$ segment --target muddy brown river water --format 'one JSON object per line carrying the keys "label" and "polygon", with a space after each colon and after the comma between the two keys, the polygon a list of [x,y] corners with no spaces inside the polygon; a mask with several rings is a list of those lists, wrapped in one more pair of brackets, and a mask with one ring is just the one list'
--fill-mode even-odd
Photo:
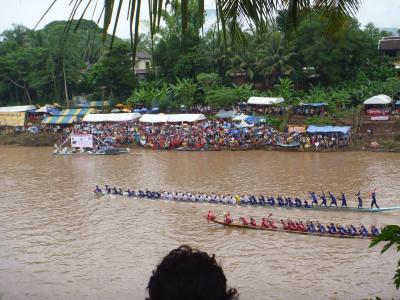
{"label": "muddy brown river water", "polygon": [[365,240],[348,240],[243,230],[234,230],[209,224],[202,217],[210,209],[220,214],[229,209],[234,217],[252,215],[259,219],[270,212],[277,218],[285,217],[358,224],[400,224],[400,212],[372,213],[348,213],[288,210],[247,207],[233,207],[196,203],[180,203],[107,196],[97,199],[90,193],[96,184],[123,187],[177,191],[193,191],[297,196],[306,197],[308,190],[344,192],[348,195],[350,204],[357,205],[353,192],[361,188],[365,199],[370,189],[377,188],[378,203],[382,206],[400,205],[400,155],[388,153],[296,153],[256,151],[240,152],[166,152],[134,150],[129,155],[113,156],[53,156],[50,148],[0,147],[0,154],[0,293],[7,299],[144,299],[148,280],[152,270],[164,255],[183,243],[216,255],[223,268],[229,284],[240,292],[240,299],[363,299],[379,296],[385,299],[400,298],[392,282],[398,255],[393,249],[380,256],[380,247],[368,248],[369,242]]}

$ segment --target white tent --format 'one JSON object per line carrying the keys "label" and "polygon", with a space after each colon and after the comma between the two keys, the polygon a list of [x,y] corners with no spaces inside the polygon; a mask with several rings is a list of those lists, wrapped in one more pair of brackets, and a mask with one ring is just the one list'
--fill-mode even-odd
{"label": "white tent", "polygon": [[175,123],[188,122],[195,122],[204,120],[207,118],[202,114],[170,114],[172,115],[168,115],[168,120],[167,122]]}
{"label": "white tent", "polygon": [[165,123],[167,122],[172,123],[193,122],[204,120],[207,118],[202,114],[145,114],[140,118],[140,122],[147,123]]}
{"label": "white tent", "polygon": [[237,112],[236,110],[224,111],[226,110],[220,110],[216,115],[217,118],[221,118],[226,119],[231,118],[235,116],[236,116]]}
{"label": "white tent", "polygon": [[284,102],[284,99],[280,97],[250,97],[247,103],[249,104],[258,105],[271,105],[278,104]]}
{"label": "white tent", "polygon": [[246,115],[242,113],[242,114],[239,115],[234,117],[233,119],[232,117],[232,121],[243,121],[247,119],[248,115]]}
{"label": "white tent", "polygon": [[363,103],[367,105],[383,105],[392,103],[393,99],[390,97],[386,95],[382,94],[371,97],[363,102]]}
{"label": "white tent", "polygon": [[99,114],[91,114],[89,113],[84,116],[82,121],[87,122],[115,122],[132,121],[137,119],[142,115],[139,113],[119,113]]}
{"label": "white tent", "polygon": [[147,123],[163,123],[167,122],[168,118],[168,115],[162,114],[145,114],[140,117],[140,122]]}
{"label": "white tent", "polygon": [[0,107],[0,112],[7,112],[5,113],[14,112],[25,112],[35,110],[37,109],[36,106],[32,105],[27,105],[25,106],[16,106],[4,107]]}

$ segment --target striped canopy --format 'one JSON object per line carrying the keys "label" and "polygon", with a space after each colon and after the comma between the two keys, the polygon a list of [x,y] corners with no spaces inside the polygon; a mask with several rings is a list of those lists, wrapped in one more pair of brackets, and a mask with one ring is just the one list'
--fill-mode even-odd
{"label": "striped canopy", "polygon": [[94,111],[94,109],[88,108],[80,108],[78,109],[66,109],[61,111],[60,114],[62,116],[83,116]]}
{"label": "striped canopy", "polygon": [[78,121],[78,115],[61,115],[59,116],[49,116],[42,121],[42,124],[71,124]]}

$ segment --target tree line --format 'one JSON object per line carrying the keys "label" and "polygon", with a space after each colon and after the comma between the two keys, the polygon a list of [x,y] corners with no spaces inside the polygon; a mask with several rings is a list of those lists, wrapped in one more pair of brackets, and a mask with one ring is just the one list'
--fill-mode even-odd
{"label": "tree line", "polygon": [[[141,34],[138,39],[138,49],[152,53],[154,66],[147,79],[139,82],[135,77],[131,56],[131,46],[129,41],[115,38],[110,49],[111,36],[107,36],[104,42],[101,37],[102,30],[93,21],[83,20],[70,22],[60,21],[52,22],[40,30],[31,30],[20,25],[15,25],[1,34],[0,47],[0,105],[58,102],[66,106],[73,95],[87,94],[94,100],[100,100],[104,97],[147,106],[158,106],[163,109],[200,104],[206,104],[218,107],[227,106],[244,100],[253,95],[283,96],[290,104],[301,100],[312,101],[330,101],[331,106],[346,107],[355,105],[370,96],[382,92],[396,97],[400,89],[398,75],[390,60],[380,55],[377,48],[379,39],[387,34],[369,24],[363,29],[358,21],[348,16],[347,29],[336,34],[326,34],[324,20],[317,11],[300,18],[296,27],[287,22],[287,11],[280,11],[274,21],[263,28],[244,27],[220,30],[218,21],[206,31],[203,27],[203,23],[198,21],[200,11],[195,1],[189,1],[188,14],[189,21],[185,31],[180,30],[182,25],[180,7],[172,7],[162,12],[165,23],[153,37],[149,34]],[[74,29],[65,34],[66,25]]]}

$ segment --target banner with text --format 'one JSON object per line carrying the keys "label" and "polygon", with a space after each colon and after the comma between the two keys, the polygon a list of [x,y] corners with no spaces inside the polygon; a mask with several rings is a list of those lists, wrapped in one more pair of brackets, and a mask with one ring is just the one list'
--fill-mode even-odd
{"label": "banner with text", "polygon": [[373,116],[372,115],[371,120],[376,121],[385,121],[389,120],[389,116]]}
{"label": "banner with text", "polygon": [[72,134],[71,137],[71,145],[72,147],[85,148],[93,148],[93,138],[92,134]]}

